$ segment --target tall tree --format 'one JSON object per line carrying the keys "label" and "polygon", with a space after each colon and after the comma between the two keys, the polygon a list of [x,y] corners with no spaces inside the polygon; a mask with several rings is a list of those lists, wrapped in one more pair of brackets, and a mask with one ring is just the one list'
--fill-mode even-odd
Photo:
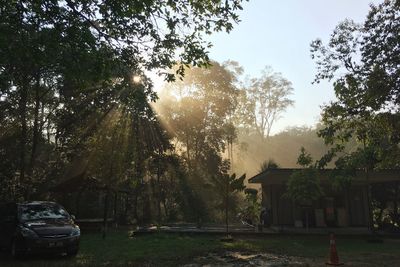
{"label": "tall tree", "polygon": [[[334,80],[334,88],[337,99],[323,108],[322,119],[325,128],[318,133],[324,138],[325,142],[333,147],[323,159],[322,165],[339,155],[337,163],[341,168],[346,167],[361,169],[365,170],[366,182],[369,188],[369,180],[371,171],[378,168],[398,168],[400,164],[399,150],[400,138],[399,134],[400,130],[399,118],[400,104],[399,90],[400,86],[400,6],[398,1],[390,0],[377,5],[372,5],[364,24],[357,24],[350,20],[346,20],[338,25],[333,33],[327,46],[323,45],[322,40],[314,40],[311,45],[312,57],[316,60],[318,71],[315,82],[325,79]],[[343,152],[354,139],[359,144],[356,148],[345,154],[338,154],[338,152]],[[372,216],[372,210],[370,207],[370,226],[373,227]],[[371,204],[371,191],[369,190],[369,203]]]}
{"label": "tall tree", "polygon": [[187,163],[190,168],[195,168],[197,163],[207,163],[209,156],[213,154],[217,155],[224,151],[226,144],[234,137],[234,131],[230,119],[235,108],[237,93],[237,89],[235,85],[235,74],[230,71],[223,65],[213,62],[211,67],[206,69],[202,68],[194,67],[188,70],[185,77],[182,81],[178,81],[168,86],[167,91],[170,99],[164,98],[160,101],[158,109],[171,133],[176,137],[184,151]]}
{"label": "tall tree", "polygon": [[229,172],[230,165],[228,161],[223,161],[220,167],[217,175],[213,176],[211,180],[214,190],[216,190],[221,197],[220,206],[219,206],[224,212],[226,231],[227,234],[229,231],[229,212],[232,207],[234,195],[235,194],[245,189],[244,182],[246,175],[244,174],[237,178],[235,173],[231,175],[227,172]]}
{"label": "tall tree", "polygon": [[306,218],[306,227],[308,230],[309,222],[309,209],[312,205],[312,202],[319,199],[323,194],[322,188],[320,182],[318,170],[310,154],[302,147],[297,162],[303,169],[294,171],[287,182],[287,189],[286,196],[293,200],[302,207],[305,208]]}
{"label": "tall tree", "polygon": [[[14,196],[27,195],[31,180],[43,175],[35,175],[36,160],[44,153],[37,153],[45,145],[66,147],[66,143],[73,144],[69,148],[78,153],[78,148],[83,149],[79,142],[88,137],[113,108],[119,105],[121,95],[128,90],[127,84],[134,74],[141,75],[146,71],[157,70],[169,80],[174,80],[175,74],[183,75],[185,64],[204,66],[209,62],[206,49],[209,44],[202,41],[203,34],[209,34],[214,31],[231,30],[238,17],[236,13],[241,7],[241,0],[229,1],[203,2],[199,3],[185,0],[173,1],[121,1],[117,5],[111,2],[87,1],[57,1],[49,0],[41,1],[23,0],[21,1],[1,1],[0,6],[0,82],[1,122],[7,123],[7,132],[0,138],[5,139],[18,136],[18,165],[14,162],[3,176],[19,188]],[[145,96],[155,100],[155,95],[152,91],[152,83],[146,82]],[[180,66],[175,73],[164,73],[162,69],[171,67],[178,62]],[[133,104],[143,101],[143,98],[138,98]]]}
{"label": "tall tree", "polygon": [[[207,69],[195,67],[188,69],[183,80],[171,84],[166,87],[159,101],[156,105],[157,110],[161,115],[161,120],[173,138],[175,146],[184,159],[189,178],[187,180],[189,188],[193,191],[187,199],[193,201],[193,205],[206,209],[208,213],[197,214],[197,220],[204,220],[205,215],[212,216],[215,211],[213,204],[218,196],[206,186],[211,178],[218,172],[222,161],[223,153],[227,147],[231,147],[235,137],[235,128],[231,121],[236,105],[237,89],[236,84],[236,73],[226,65],[212,62],[212,66]],[[199,200],[203,202],[201,205]]]}
{"label": "tall tree", "polygon": [[250,115],[252,122],[255,129],[262,139],[267,138],[270,136],[273,125],[278,120],[281,115],[289,106],[293,105],[294,101],[289,98],[293,91],[292,84],[279,73],[274,72],[270,67],[266,67],[263,71],[261,77],[251,79],[250,86],[246,89],[248,101],[250,101],[252,109]]}

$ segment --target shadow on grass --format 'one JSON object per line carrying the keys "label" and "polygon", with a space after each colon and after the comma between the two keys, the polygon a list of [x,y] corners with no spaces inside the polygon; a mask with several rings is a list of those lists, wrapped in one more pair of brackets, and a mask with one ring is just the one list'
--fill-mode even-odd
{"label": "shadow on grass", "polygon": [[219,246],[219,242],[213,238],[181,235],[156,234],[134,237],[129,237],[127,231],[111,232],[104,241],[100,234],[87,234],[82,236],[81,241],[80,250],[77,256],[73,258],[59,255],[33,255],[25,257],[20,260],[15,260],[3,252],[0,255],[0,267],[6,267],[10,266],[17,267],[33,266],[42,267],[59,267],[80,266],[84,267],[95,266],[174,266],[180,263],[190,260],[191,257],[211,251]]}
{"label": "shadow on grass", "polygon": [[21,258],[15,259],[11,257],[10,253],[1,250],[0,255],[0,266],[17,266],[60,266],[58,267],[67,266],[75,266],[80,265],[78,262],[78,258],[75,258],[64,255],[58,254],[53,254],[49,255],[43,254],[27,255]]}
{"label": "shadow on grass", "polygon": [[[110,233],[104,241],[100,234],[84,234],[81,239],[80,251],[76,257],[72,258],[64,256],[45,256],[41,255],[28,257],[22,260],[14,260],[4,254],[0,254],[0,267],[6,267],[10,266],[17,267],[65,267],[76,266],[80,267],[101,266],[175,266],[192,262],[195,257],[215,253],[230,251],[261,253],[265,252],[277,255],[299,256],[324,262],[329,250],[329,237],[321,236],[265,236],[261,237],[247,236],[234,237],[234,242],[220,242],[220,236],[157,233],[129,238],[128,231],[118,231]],[[359,237],[345,238],[337,237],[337,248],[341,257],[348,261],[356,259],[363,262],[374,261],[381,263],[381,259],[390,259],[390,263],[400,260],[400,240],[387,240],[379,244],[366,242],[365,238]],[[391,266],[400,266],[400,265],[387,265]]]}

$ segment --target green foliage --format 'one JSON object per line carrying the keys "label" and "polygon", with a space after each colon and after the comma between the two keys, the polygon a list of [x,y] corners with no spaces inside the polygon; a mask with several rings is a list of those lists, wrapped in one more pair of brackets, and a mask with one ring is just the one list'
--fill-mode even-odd
{"label": "green foliage", "polygon": [[290,177],[287,183],[287,196],[296,201],[300,203],[307,204],[311,201],[318,200],[322,195],[323,197],[323,193],[320,183],[317,169],[308,168],[303,170],[295,171]]}
{"label": "green foliage", "polygon": [[268,161],[264,161],[261,165],[260,168],[260,172],[267,171],[265,170],[272,169],[278,169],[279,167],[279,166],[275,161],[274,159],[269,159]]}
{"label": "green foliage", "polygon": [[225,216],[226,230],[228,233],[228,225],[229,209],[233,207],[233,199],[236,193],[244,190],[245,188],[244,182],[246,175],[244,174],[237,178],[235,173],[231,174],[228,173],[230,166],[229,161],[223,161],[216,176],[212,176],[211,181],[213,188],[221,197],[219,201],[221,210],[225,211]]}
{"label": "green foliage", "polygon": [[310,154],[306,152],[305,148],[303,147],[301,147],[300,152],[300,154],[297,161],[297,164],[303,167],[303,168],[307,167],[311,167],[313,160]]}
{"label": "green foliage", "polygon": [[[314,41],[311,45],[312,57],[316,59],[318,71],[316,78],[317,82],[323,79],[334,80],[335,93],[338,100],[323,108],[322,119],[324,127],[319,133],[328,145],[335,145],[330,152],[334,155],[343,150],[352,139],[360,142],[365,150],[364,159],[360,161],[359,167],[366,168],[380,167],[380,162],[387,168],[390,161],[392,169],[398,166],[398,158],[393,162],[393,156],[399,155],[398,146],[400,140],[396,134],[399,130],[398,118],[399,114],[399,74],[398,66],[400,62],[398,56],[399,52],[399,43],[398,34],[400,11],[398,3],[393,0],[377,5],[372,5],[368,16],[363,25],[359,25],[350,20],[346,20],[338,25],[333,34],[328,46],[324,46],[321,40]],[[372,150],[376,151],[371,154]]]}
{"label": "green foliage", "polygon": [[[48,188],[65,178],[66,170],[82,159],[89,161],[85,174],[96,178],[113,190],[125,186],[127,190],[134,193],[135,204],[142,189],[147,188],[145,177],[155,153],[165,155],[171,148],[167,135],[158,124],[158,120],[148,103],[157,99],[151,80],[144,74],[150,71],[156,71],[168,81],[174,80],[176,75],[182,78],[186,65],[201,66],[209,65],[207,50],[210,44],[202,41],[202,37],[215,31],[230,31],[238,19],[236,12],[241,9],[241,1],[194,2],[185,0],[173,1],[119,1],[118,4],[91,0],[87,1],[36,1],[25,0],[21,1],[1,1],[0,9],[0,153],[2,160],[0,173],[1,200],[17,200],[43,197]],[[158,166],[157,179],[161,182],[169,171],[161,168],[161,162]],[[179,65],[174,73],[168,73],[163,70]],[[140,76],[140,83],[134,81],[133,76]],[[159,203],[163,194],[157,190]],[[17,144],[13,149],[7,144]]]}
{"label": "green foliage", "polygon": [[323,197],[323,192],[320,183],[319,173],[313,164],[313,160],[302,146],[301,152],[298,158],[298,162],[303,168],[299,170],[294,171],[287,182],[287,187],[286,191],[285,196],[290,198],[295,201],[301,204],[308,204],[313,201],[318,200],[322,195]]}
{"label": "green foliage", "polygon": [[[336,159],[336,167],[344,170],[348,173],[357,169],[364,170],[367,183],[369,183],[369,175],[374,169],[399,168],[400,164],[400,140],[399,136],[400,128],[399,120],[400,100],[400,74],[399,67],[400,41],[399,37],[400,19],[400,6],[397,0],[389,0],[377,5],[372,5],[363,25],[357,24],[350,20],[346,20],[337,26],[330,39],[328,46],[324,46],[321,40],[312,41],[311,47],[312,57],[316,60],[317,68],[316,82],[326,79],[334,81],[334,89],[337,100],[324,107],[322,114],[322,121],[325,128],[318,133],[331,148],[329,152],[321,161],[322,165],[331,160]],[[348,175],[338,175],[347,179]],[[372,201],[369,190],[368,198]]]}
{"label": "green foliage", "polygon": [[203,198],[202,191],[192,181],[199,177],[190,177],[195,179],[189,180],[188,174],[186,171],[183,175],[179,177],[179,191],[176,192],[177,196],[177,202],[180,206],[182,210],[183,215],[182,217],[185,221],[196,222],[201,226],[201,222],[210,218],[209,210],[207,204],[206,199]]}
{"label": "green foliage", "polygon": [[211,177],[220,174],[223,164],[222,153],[227,149],[231,148],[236,136],[235,125],[230,121],[235,108],[237,94],[236,81],[236,68],[230,69],[235,63],[220,64],[212,61],[212,66],[205,68],[193,67],[187,70],[184,79],[168,85],[161,94],[161,99],[156,105],[156,109],[161,115],[161,119],[180,151],[188,175],[187,184],[189,190],[185,190],[186,198],[195,208],[188,207],[192,218],[212,219],[215,208],[215,204],[218,200],[218,194],[207,186]]}
{"label": "green foliage", "polygon": [[228,174],[230,167],[230,163],[226,160],[224,160],[220,166],[219,171],[217,175],[212,177],[212,182],[216,189],[220,192],[226,192],[222,194],[228,194],[236,192],[243,191],[245,188],[244,184],[245,174],[237,178],[235,173],[231,175]]}
{"label": "green foliage", "polygon": [[330,183],[334,191],[343,192],[348,189],[352,182],[356,174],[354,168],[349,168],[348,164],[342,167],[338,167],[341,165],[337,165],[337,168],[333,169],[329,178],[330,178]]}
{"label": "green foliage", "polygon": [[[188,165],[196,166],[196,162],[206,162],[207,158],[210,154],[223,152],[228,138],[234,139],[235,134],[233,126],[230,122],[229,118],[235,108],[237,89],[234,84],[235,78],[235,74],[230,71],[223,65],[213,62],[211,67],[206,69],[195,67],[187,70],[185,78],[181,81],[172,84],[167,87],[164,95],[158,106],[158,112],[163,115],[163,120],[170,129],[171,134],[175,137],[184,145],[186,158]],[[216,172],[215,168],[211,173]]]}
{"label": "green foliage", "polygon": [[387,232],[399,232],[400,230],[400,191],[400,183],[396,181],[388,184],[377,184],[372,187],[372,191],[373,201],[372,206],[374,209],[374,221],[377,228]]}
{"label": "green foliage", "polygon": [[240,208],[240,217],[244,220],[250,220],[253,224],[254,225],[259,221],[259,217],[261,210],[262,206],[261,205],[261,200],[258,195],[257,193],[258,193],[256,189],[251,189],[247,188],[246,190],[245,188],[245,198],[242,202],[242,204]]}
{"label": "green foliage", "polygon": [[[259,134],[262,139],[270,137],[272,127],[282,114],[289,106],[293,105],[294,101],[289,98],[293,91],[292,84],[279,73],[273,72],[272,68],[266,66],[260,77],[250,79],[250,85],[245,88],[242,97],[238,99],[241,100],[238,119],[243,126],[252,128]],[[250,123],[249,126],[245,124]]]}

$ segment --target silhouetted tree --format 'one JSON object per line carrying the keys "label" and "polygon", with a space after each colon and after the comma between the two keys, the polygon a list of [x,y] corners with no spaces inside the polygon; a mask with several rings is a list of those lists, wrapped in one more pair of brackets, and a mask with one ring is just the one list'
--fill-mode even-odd
{"label": "silhouetted tree", "polygon": [[[0,6],[0,111],[1,141],[13,139],[17,144],[17,150],[0,149],[8,160],[0,171],[1,187],[8,186],[11,199],[28,198],[37,193],[39,187],[60,176],[65,165],[86,150],[84,144],[110,112],[124,104],[126,108],[134,109],[136,104],[143,105],[156,98],[151,82],[143,76],[144,71],[157,70],[170,82],[177,75],[182,76],[186,64],[201,66],[208,65],[207,43],[202,41],[203,34],[209,34],[214,31],[231,30],[238,17],[236,13],[241,7],[241,0],[211,3],[196,3],[185,1],[120,1],[118,5],[91,0],[87,1],[39,1],[23,0],[19,1],[1,1]],[[134,75],[142,75],[141,90],[136,90],[130,98],[125,94],[136,87],[129,84]],[[168,73],[161,70],[179,65],[175,73]],[[145,114],[141,113],[135,119],[145,118]]]}
{"label": "silhouetted tree", "polygon": [[222,196],[221,207],[225,214],[226,233],[230,232],[229,231],[229,210],[231,206],[233,195],[238,192],[245,190],[244,182],[246,175],[244,174],[237,178],[235,173],[231,175],[228,173],[230,166],[228,161],[223,161],[220,167],[219,173],[212,177],[211,181],[214,189],[218,192],[218,194]]}
{"label": "silhouetted tree", "polygon": [[247,98],[251,105],[252,109],[250,114],[248,114],[251,118],[254,127],[262,139],[269,137],[273,126],[276,121],[289,106],[293,105],[294,101],[289,98],[293,90],[291,82],[286,79],[279,73],[275,73],[270,67],[266,67],[263,71],[261,77],[251,79],[250,85],[246,90]]}
{"label": "silhouetted tree", "polygon": [[272,159],[267,160],[269,161],[265,161],[261,164],[260,169],[259,171],[261,172],[265,171],[269,169],[278,169],[279,167],[279,165]]}
{"label": "silhouetted tree", "polygon": [[[400,50],[399,30],[400,26],[400,7],[398,1],[390,0],[377,5],[372,5],[369,13],[363,25],[357,24],[350,20],[346,20],[338,25],[332,35],[328,46],[324,46],[321,40],[314,40],[311,45],[312,57],[316,60],[317,68],[316,82],[326,79],[334,81],[334,88],[337,99],[323,108],[322,119],[324,127],[319,133],[332,148],[323,159],[323,163],[337,158],[336,164],[343,168],[364,169],[366,181],[369,188],[370,173],[376,168],[399,168],[400,156],[399,146],[400,142],[399,103],[400,74],[399,69],[400,60],[399,56]],[[341,153],[355,140],[358,146],[349,153]],[[370,190],[368,190],[369,204],[372,200]],[[370,226],[373,227],[371,211],[370,216]]]}
{"label": "silhouetted tree", "polygon": [[[290,198],[302,206],[311,206],[313,201],[318,200],[323,194],[323,192],[320,183],[318,170],[313,162],[311,155],[302,147],[297,162],[303,169],[294,171],[287,182],[287,191],[285,194],[285,196]],[[309,222],[309,209],[307,208],[305,209],[306,215],[306,227],[308,230]]]}

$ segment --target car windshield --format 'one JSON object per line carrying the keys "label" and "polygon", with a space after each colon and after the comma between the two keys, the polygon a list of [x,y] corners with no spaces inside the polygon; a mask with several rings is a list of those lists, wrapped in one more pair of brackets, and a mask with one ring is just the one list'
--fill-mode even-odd
{"label": "car windshield", "polygon": [[69,219],[70,217],[66,210],[64,210],[61,206],[54,203],[41,203],[39,204],[30,204],[20,205],[19,208],[19,215],[21,220],[24,221],[40,220],[55,219]]}

